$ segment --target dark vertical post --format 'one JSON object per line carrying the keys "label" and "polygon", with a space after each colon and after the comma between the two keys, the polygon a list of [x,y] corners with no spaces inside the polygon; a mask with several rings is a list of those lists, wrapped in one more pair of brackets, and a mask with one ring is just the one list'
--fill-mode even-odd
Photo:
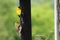
{"label": "dark vertical post", "polygon": [[20,20],[22,28],[21,35],[21,40],[32,40],[31,35],[31,5],[30,0],[20,0],[20,5],[22,12],[21,17],[20,15]]}
{"label": "dark vertical post", "polygon": [[59,16],[60,12],[60,2],[59,4],[60,1],[58,0],[57,1],[57,14],[58,12],[57,17],[57,40],[60,40],[59,38],[60,38],[59,28],[60,22],[60,14]]}

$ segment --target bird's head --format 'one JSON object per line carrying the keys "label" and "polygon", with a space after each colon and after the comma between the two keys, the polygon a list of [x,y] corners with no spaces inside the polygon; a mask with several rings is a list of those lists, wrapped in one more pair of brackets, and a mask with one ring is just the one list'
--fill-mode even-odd
{"label": "bird's head", "polygon": [[18,16],[20,17],[21,13],[21,8],[19,6],[16,11]]}

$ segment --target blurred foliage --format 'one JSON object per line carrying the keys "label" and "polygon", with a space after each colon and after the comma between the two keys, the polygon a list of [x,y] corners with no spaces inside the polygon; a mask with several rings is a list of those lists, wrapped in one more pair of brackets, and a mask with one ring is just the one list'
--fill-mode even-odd
{"label": "blurred foliage", "polygon": [[[31,13],[32,17],[31,16],[32,19],[32,36],[39,35],[44,35],[45,36],[45,40],[54,40],[54,3],[53,5],[54,1],[55,0],[32,0],[31,2],[32,4],[31,9],[32,13],[31,11],[32,15]],[[52,31],[52,32],[51,33],[51,31]],[[48,36],[49,36],[49,37],[48,38]],[[39,38],[39,40],[40,40],[40,39]]]}
{"label": "blurred foliage", "polygon": [[17,3],[16,1],[18,0],[0,0],[0,40],[19,40],[19,36],[17,32],[16,33],[16,29],[14,23],[17,21],[19,21],[19,18],[16,13]]}
{"label": "blurred foliage", "polygon": [[[53,2],[54,4],[53,0],[31,0],[31,12],[32,18],[31,16],[32,20],[32,33],[33,39],[35,35],[44,35],[45,39],[43,40],[54,40],[54,6]],[[0,0],[0,40],[19,40],[19,36],[17,32],[16,33],[16,29],[14,23],[17,21],[19,21],[19,18],[16,13],[17,3],[16,1],[18,0]],[[35,40],[35,39],[34,38],[34,40]],[[40,40],[40,39],[39,38],[39,40]]]}

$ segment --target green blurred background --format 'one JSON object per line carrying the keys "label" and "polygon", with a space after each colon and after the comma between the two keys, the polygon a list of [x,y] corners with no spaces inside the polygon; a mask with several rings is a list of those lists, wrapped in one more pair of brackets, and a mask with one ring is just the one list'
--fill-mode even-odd
{"label": "green blurred background", "polygon": [[[31,11],[32,25],[32,36],[33,40],[54,40],[54,0],[31,0]],[[19,40],[19,36],[17,32],[16,33],[16,29],[14,23],[17,21],[19,21],[19,18],[16,13],[17,4],[17,0],[0,0],[0,40]]]}

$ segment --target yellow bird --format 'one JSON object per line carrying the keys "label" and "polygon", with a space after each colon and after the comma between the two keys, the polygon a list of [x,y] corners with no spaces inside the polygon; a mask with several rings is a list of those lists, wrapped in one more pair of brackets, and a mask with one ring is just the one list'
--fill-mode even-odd
{"label": "yellow bird", "polygon": [[22,15],[21,14],[21,8],[18,7],[16,11],[18,16]]}
{"label": "yellow bird", "polygon": [[22,29],[22,28],[19,22],[15,22],[15,27],[18,33],[20,33]]}

